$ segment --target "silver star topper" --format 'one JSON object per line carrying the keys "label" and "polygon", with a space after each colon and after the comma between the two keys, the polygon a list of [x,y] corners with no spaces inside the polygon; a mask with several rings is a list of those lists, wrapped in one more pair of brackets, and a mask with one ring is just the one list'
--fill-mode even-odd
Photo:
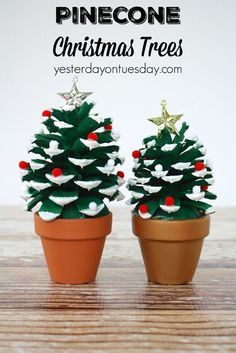
{"label": "silver star topper", "polygon": [[86,99],[90,94],[91,96],[92,92],[84,92],[80,91],[77,85],[78,78],[74,78],[74,82],[72,88],[70,92],[62,92],[57,94],[59,95],[66,100],[66,105],[62,107],[65,110],[73,110],[77,107],[80,107],[82,104],[84,99]]}

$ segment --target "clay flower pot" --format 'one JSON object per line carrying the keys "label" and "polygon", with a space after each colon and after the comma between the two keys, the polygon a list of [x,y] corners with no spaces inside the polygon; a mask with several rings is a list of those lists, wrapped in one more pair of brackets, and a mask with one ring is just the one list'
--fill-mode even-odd
{"label": "clay flower pot", "polygon": [[169,221],[153,219],[144,219],[133,214],[132,219],[133,233],[138,237],[148,279],[152,282],[162,284],[185,284],[191,281],[193,277],[198,264],[204,239],[209,234],[210,221],[210,217],[206,216],[195,219]]}
{"label": "clay flower pot", "polygon": [[35,231],[41,238],[42,243],[49,271],[51,278],[54,282],[66,284],[75,284],[88,283],[95,280],[98,268],[102,254],[106,237],[111,231],[112,213],[102,217],[78,219],[57,219],[49,222],[43,220],[36,214],[34,215],[35,227]]}

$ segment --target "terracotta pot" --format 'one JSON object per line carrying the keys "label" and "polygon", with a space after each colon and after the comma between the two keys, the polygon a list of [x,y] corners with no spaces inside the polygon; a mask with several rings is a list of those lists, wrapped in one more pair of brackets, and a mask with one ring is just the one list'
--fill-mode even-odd
{"label": "terracotta pot", "polygon": [[200,256],[204,238],[208,235],[210,224],[210,216],[205,216],[200,218],[180,221],[168,221],[152,219],[145,220],[133,214],[132,219],[133,233],[139,238],[139,242],[148,278],[151,282],[163,284],[184,284],[191,281],[195,272]]}
{"label": "terracotta pot", "polygon": [[50,222],[43,221],[37,214],[34,215],[35,227],[35,231],[41,238],[42,243],[50,275],[52,280],[58,283],[71,284],[89,283],[95,280],[98,268],[102,254],[106,237],[111,232],[112,218],[112,213],[103,217],[79,219],[57,219]]}

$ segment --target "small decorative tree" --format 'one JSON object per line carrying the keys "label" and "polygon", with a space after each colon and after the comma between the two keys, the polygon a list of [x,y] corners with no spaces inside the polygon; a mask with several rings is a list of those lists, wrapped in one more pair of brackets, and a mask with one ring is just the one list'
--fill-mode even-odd
{"label": "small decorative tree", "polygon": [[22,177],[24,191],[22,196],[26,201],[26,207],[28,211],[34,210],[37,205],[39,216],[46,221],[50,221],[56,218],[68,219],[105,216],[110,212],[104,202],[105,197],[109,201],[122,199],[123,195],[118,189],[124,182],[124,174],[121,170],[114,174],[115,166],[123,163],[123,158],[119,157],[119,148],[116,142],[120,135],[113,130],[112,118],[103,118],[91,112],[95,104],[84,101],[92,92],[80,92],[75,81],[70,92],[59,94],[67,101],[62,109],[45,110],[42,114],[45,119],[42,123],[44,130],[34,136],[29,152],[30,162],[21,161],[19,165]]}
{"label": "small decorative tree", "polygon": [[213,212],[213,208],[209,204],[202,201],[202,199],[215,199],[216,197],[212,192],[208,191],[208,187],[212,185],[214,181],[210,162],[205,159],[206,150],[197,137],[186,137],[185,134],[189,126],[184,122],[178,132],[174,124],[183,116],[181,115],[169,115],[166,108],[166,102],[162,100],[162,116],[148,119],[158,126],[158,134],[143,139],[144,147],[138,150],[133,151],[133,156],[135,164],[133,170],[135,178],[128,181],[128,188],[131,192],[132,197],[129,201],[130,204],[136,204],[133,212],[141,217],[145,219],[151,218],[167,220],[180,220],[197,218]]}
{"label": "small decorative tree", "polygon": [[201,252],[204,238],[208,235],[210,227],[210,218],[208,214],[213,212],[212,206],[201,199],[213,199],[217,197],[207,189],[214,181],[210,164],[205,158],[206,151],[202,144],[197,137],[185,137],[188,127],[187,123],[183,123],[179,131],[175,128],[175,124],[183,115],[170,115],[166,108],[166,102],[162,100],[162,116],[148,119],[158,126],[158,134],[145,138],[143,148],[133,151],[133,155],[135,163],[133,170],[135,178],[128,180],[128,188],[131,192],[132,196],[130,203],[136,205],[133,211],[132,224],[133,233],[138,236],[148,279],[154,283],[169,284],[184,284],[191,281],[195,272]]}

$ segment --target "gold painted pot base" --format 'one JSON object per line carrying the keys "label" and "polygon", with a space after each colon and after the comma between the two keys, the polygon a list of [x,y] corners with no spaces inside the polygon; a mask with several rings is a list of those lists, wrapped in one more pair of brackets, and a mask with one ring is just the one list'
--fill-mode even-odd
{"label": "gold painted pot base", "polygon": [[133,233],[138,237],[148,279],[152,282],[162,284],[185,284],[191,281],[193,277],[198,264],[204,239],[209,234],[210,221],[210,217],[207,216],[195,219],[179,221],[167,221],[152,219],[145,220],[133,214],[132,219]]}

